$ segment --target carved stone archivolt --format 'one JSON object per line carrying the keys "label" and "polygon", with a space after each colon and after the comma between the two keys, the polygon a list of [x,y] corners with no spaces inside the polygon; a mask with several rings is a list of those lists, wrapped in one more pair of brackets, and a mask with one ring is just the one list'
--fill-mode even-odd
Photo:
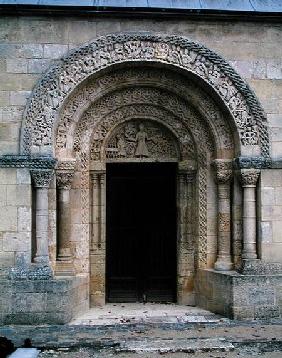
{"label": "carved stone archivolt", "polygon": [[[113,126],[120,121],[132,116],[141,117],[142,111],[146,111],[146,106],[151,106],[150,110],[142,115],[152,117],[155,113],[158,117],[159,108],[168,113],[170,118],[173,115],[181,122],[189,128],[195,139],[200,139],[211,150],[216,147],[212,136],[207,126],[201,118],[182,100],[178,97],[161,90],[148,87],[142,87],[138,88],[130,88],[115,92],[105,96],[95,103],[83,114],[78,123],[74,135],[74,151],[80,150],[80,147],[88,148],[90,139],[93,133],[101,137]],[[100,126],[100,133],[94,128],[101,120],[106,128]],[[165,115],[164,120],[168,116]],[[179,123],[175,128],[179,127]],[[136,109],[139,108],[139,113]]]}
{"label": "carved stone archivolt", "polygon": [[[144,67],[143,69],[134,68],[130,68],[122,70],[118,70],[103,76],[94,81],[88,81],[83,88],[80,88],[72,95],[63,109],[61,118],[58,124],[57,137],[57,148],[63,148],[67,147],[67,138],[72,137],[76,124],[80,119],[82,112],[88,110],[89,103],[94,103],[99,99],[98,103],[93,109],[92,113],[104,113],[105,109],[101,97],[101,93],[106,94],[109,89],[115,89],[115,93],[124,91],[127,87],[131,88],[133,87],[138,88],[150,85],[151,89],[165,89],[169,93],[169,97],[173,96],[173,102],[179,105],[179,93],[189,104],[190,108],[196,108],[201,117],[206,118],[207,127],[206,132],[212,131],[216,143],[216,147],[220,148],[229,149],[233,149],[233,140],[228,126],[221,112],[217,107],[211,97],[207,95],[204,91],[197,87],[197,84],[190,81],[184,81],[183,77],[174,72],[161,70]],[[108,93],[109,98],[105,97],[105,101],[113,108],[122,102],[118,96],[115,102]],[[185,108],[183,113],[188,113]]]}
{"label": "carved stone archivolt", "polygon": [[229,64],[219,56],[203,46],[188,39],[176,36],[164,36],[145,34],[124,34],[110,35],[101,38],[72,52],[50,68],[38,84],[33,92],[25,113],[25,120],[22,138],[22,153],[28,153],[38,147],[43,147],[43,152],[49,152],[53,144],[53,126],[59,109],[67,96],[83,81],[91,75],[114,64],[136,61],[147,62],[155,62],[172,65],[185,70],[203,79],[219,96],[232,115],[240,137],[242,145],[260,145],[262,156],[269,156],[269,141],[266,123],[266,117],[256,97],[248,86],[232,68]]}

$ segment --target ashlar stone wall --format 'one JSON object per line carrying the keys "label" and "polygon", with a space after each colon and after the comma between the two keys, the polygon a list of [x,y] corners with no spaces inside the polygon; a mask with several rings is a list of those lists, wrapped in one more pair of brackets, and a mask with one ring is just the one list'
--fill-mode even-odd
{"label": "ashlar stone wall", "polygon": [[31,259],[31,206],[31,190],[29,170],[25,168],[16,169],[12,168],[1,168],[0,173],[0,210],[1,214],[0,227],[0,268],[11,267],[18,261],[25,263],[29,263]]}
{"label": "ashlar stone wall", "polygon": [[[48,67],[71,49],[102,35],[114,32],[133,31],[149,31],[157,33],[180,35],[199,42],[216,52],[229,62],[248,83],[255,92],[267,113],[271,138],[271,152],[273,158],[279,158],[282,154],[282,41],[282,28],[281,24],[265,23],[179,20],[171,19],[146,19],[148,20],[86,17],[82,18],[8,16],[0,18],[0,154],[18,154],[21,123],[26,102],[35,84]],[[5,259],[0,261],[9,263],[15,252],[20,252],[18,241],[27,240],[21,232],[21,225],[18,217],[24,215],[29,226],[31,218],[30,205],[30,189],[27,177],[24,183],[20,183],[21,178],[14,174],[7,179],[1,179],[1,185],[8,186],[0,194],[2,205],[8,207],[1,216],[1,252],[6,252]],[[262,221],[261,228],[262,237],[261,254],[266,260],[281,260],[282,255],[277,250],[282,244],[282,239],[279,234],[279,209],[280,200],[278,184],[273,184],[270,174],[262,174],[262,191],[261,196],[262,206],[261,217]],[[272,204],[267,204],[272,194],[276,210],[270,208]],[[10,242],[7,238],[12,236],[15,231],[17,239]],[[1,178],[6,178],[6,170],[1,169]],[[21,186],[17,188],[12,186],[18,182]],[[27,185],[26,191],[22,186]]]}

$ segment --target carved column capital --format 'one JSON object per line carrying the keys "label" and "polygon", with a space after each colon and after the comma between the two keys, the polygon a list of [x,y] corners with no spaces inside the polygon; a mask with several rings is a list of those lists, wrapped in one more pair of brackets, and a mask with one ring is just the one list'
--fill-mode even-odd
{"label": "carved column capital", "polygon": [[67,159],[69,160],[65,160],[58,162],[56,170],[56,184],[59,189],[66,189],[70,190],[71,188],[71,184],[73,179],[75,167],[76,162],[75,159]]}
{"label": "carved column capital", "polygon": [[90,172],[90,177],[92,182],[94,183],[98,181],[99,177],[99,173],[97,172]]}
{"label": "carved column capital", "polygon": [[233,171],[232,170],[232,161],[230,160],[221,159],[217,159],[213,161],[212,166],[214,167],[215,171],[215,179],[218,184],[223,184],[228,182],[231,180]]}
{"label": "carved column capital", "polygon": [[240,172],[240,177],[241,183],[243,187],[255,187],[260,174],[260,170],[258,169],[242,169]]}
{"label": "carved column capital", "polygon": [[38,188],[48,188],[52,179],[54,172],[52,169],[34,169],[36,170],[31,170],[31,176],[35,187]]}
{"label": "carved column capital", "polygon": [[70,190],[71,188],[71,184],[73,179],[74,173],[73,171],[56,171],[56,182],[57,188],[62,189],[66,189]]}

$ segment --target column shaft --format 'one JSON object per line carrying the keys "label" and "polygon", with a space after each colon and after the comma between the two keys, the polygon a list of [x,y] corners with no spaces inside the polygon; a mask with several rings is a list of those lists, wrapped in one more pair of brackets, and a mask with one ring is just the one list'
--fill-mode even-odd
{"label": "column shaft", "polygon": [[58,253],[58,260],[67,261],[71,259],[71,254],[69,242],[70,236],[70,194],[69,189],[59,188],[58,191],[58,214],[59,218],[58,223],[58,244],[59,248]]}
{"label": "column shaft", "polygon": [[36,220],[36,254],[33,262],[42,263],[49,263],[48,236],[48,188],[37,188],[36,191],[36,216],[35,214]]}
{"label": "column shaft", "polygon": [[36,254],[33,262],[40,263],[49,264],[48,233],[48,188],[50,184],[51,180],[53,176],[53,171],[46,169],[39,169],[37,170],[32,170],[31,174],[36,191],[36,211],[35,215],[36,223],[35,221],[36,231]]}
{"label": "column shaft", "polygon": [[217,258],[214,267],[217,271],[233,270],[233,265],[231,257],[231,212],[230,189],[230,183],[232,175],[232,164],[230,160],[217,159],[213,163],[215,167],[216,171],[216,177],[218,197],[217,232]]}
{"label": "column shaft", "polygon": [[243,190],[243,246],[242,259],[257,259],[257,254],[256,231],[256,185],[260,172],[259,170],[246,169],[241,171],[241,179]]}
{"label": "column shaft", "polygon": [[[74,168],[69,169],[58,169],[56,173],[57,187],[57,208],[58,216],[57,214],[58,236],[58,253],[55,271],[56,275],[65,276],[71,276],[75,274],[73,263],[73,259],[71,251],[70,243],[71,227],[71,210],[70,195],[71,185],[74,173]],[[74,162],[62,162],[59,167],[74,167]]]}

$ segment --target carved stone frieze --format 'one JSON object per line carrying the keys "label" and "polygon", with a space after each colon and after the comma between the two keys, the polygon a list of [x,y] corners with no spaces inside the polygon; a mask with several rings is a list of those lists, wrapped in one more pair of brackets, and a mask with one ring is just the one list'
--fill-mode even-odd
{"label": "carved stone frieze", "polygon": [[28,154],[32,146],[48,146],[53,145],[52,133],[55,119],[59,109],[67,96],[84,80],[92,74],[113,64],[136,60],[144,62],[151,61],[169,64],[193,73],[199,77],[217,92],[232,115],[240,137],[242,145],[249,145],[260,144],[262,156],[269,157],[269,141],[265,115],[256,97],[248,86],[225,60],[200,44],[178,36],[163,36],[139,33],[141,34],[122,34],[110,35],[100,38],[93,42],[73,51],[56,64],[46,73],[33,92],[25,112],[25,120],[22,138],[22,153]]}
{"label": "carved stone frieze", "polygon": [[258,169],[242,169],[240,172],[240,177],[242,186],[245,187],[255,187],[258,180],[260,174],[260,170]]}
{"label": "carved stone frieze", "polygon": [[237,169],[249,169],[253,168],[254,169],[258,169],[271,168],[272,164],[272,162],[270,158],[266,158],[259,156],[261,157],[238,157],[234,159],[234,167]]}
{"label": "carved stone frieze", "polygon": [[4,156],[0,156],[0,167],[10,167],[19,168],[46,169],[50,169],[55,168],[57,161],[55,158],[51,157],[33,157],[26,155],[2,155]]}
{"label": "carved stone frieze", "polygon": [[226,183],[231,180],[232,176],[232,162],[231,160],[217,159],[212,162],[215,169],[215,178],[217,183],[220,184]]}
{"label": "carved stone frieze", "polygon": [[54,170],[46,169],[33,169],[35,170],[31,170],[31,176],[35,187],[38,188],[48,188],[52,179],[54,174]]}

